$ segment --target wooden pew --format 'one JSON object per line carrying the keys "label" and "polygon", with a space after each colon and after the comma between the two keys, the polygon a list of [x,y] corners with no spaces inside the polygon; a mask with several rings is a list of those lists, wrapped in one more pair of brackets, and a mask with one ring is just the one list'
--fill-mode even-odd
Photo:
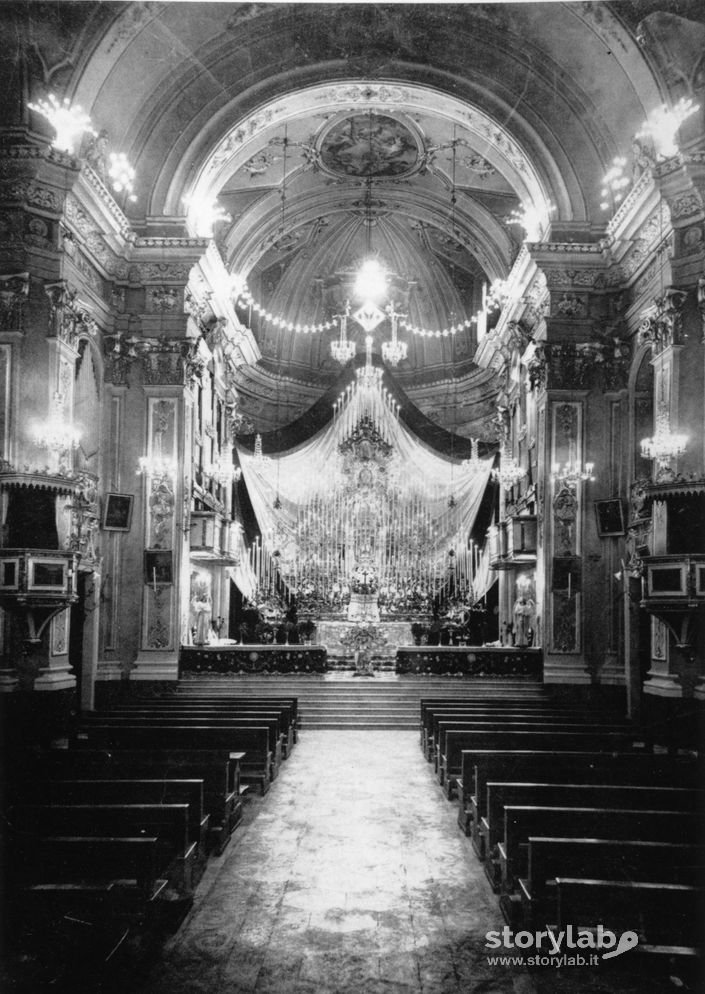
{"label": "wooden pew", "polygon": [[155,728],[179,726],[185,728],[204,727],[229,729],[264,728],[268,729],[268,744],[267,749],[271,756],[269,774],[271,780],[275,779],[282,761],[282,737],[279,719],[275,714],[240,715],[229,717],[219,716],[213,717],[199,716],[178,718],[165,714],[151,714],[143,716],[128,715],[121,717],[99,712],[93,712],[83,716],[79,729],[79,733],[95,726],[106,727],[138,726]]}
{"label": "wooden pew", "polygon": [[599,923],[616,934],[629,930],[637,932],[640,938],[636,951],[673,957],[698,957],[702,951],[702,888],[690,885],[634,881],[613,881],[601,879],[579,879],[558,877],[556,881],[557,903],[557,926],[559,930],[571,924],[579,928],[596,928]]}
{"label": "wooden pew", "polygon": [[459,823],[464,832],[471,835],[474,847],[479,857],[484,859],[479,832],[480,820],[486,815],[487,785],[489,781],[506,781],[519,780],[549,783],[569,780],[574,783],[623,782],[634,784],[676,786],[693,788],[698,782],[698,763],[691,758],[677,758],[645,752],[626,752],[622,753],[570,751],[559,752],[549,749],[544,751],[495,750],[463,750],[462,755],[462,775],[459,781]]}
{"label": "wooden pew", "polygon": [[[15,962],[31,962],[34,976],[51,978],[52,989],[63,991],[102,991],[106,976],[114,975],[115,966],[127,944],[132,926],[123,913],[123,890],[113,883],[80,884],[62,883],[40,883],[28,886],[14,897],[8,940]],[[156,897],[150,906],[158,904]]]}
{"label": "wooden pew", "polygon": [[242,783],[257,785],[264,796],[269,787],[271,777],[272,757],[269,748],[269,728],[237,725],[221,726],[201,726],[189,724],[162,725],[158,727],[146,725],[100,725],[96,724],[86,728],[76,736],[76,746],[80,748],[93,748],[155,750],[229,750],[231,754],[246,753],[240,764]]}
{"label": "wooden pew", "polygon": [[13,874],[17,882],[28,884],[77,882],[95,884],[113,884],[124,889],[133,890],[150,902],[167,882],[158,879],[158,837],[141,835],[129,837],[53,836],[34,838],[29,848],[14,854],[18,856],[18,868]]}
{"label": "wooden pew", "polygon": [[702,879],[702,872],[705,865],[705,847],[676,842],[663,842],[584,838],[552,838],[528,837],[528,876],[519,880],[522,927],[533,929],[557,922],[557,913],[555,879],[570,874],[572,878],[586,879],[599,878],[609,880],[693,884]]}
{"label": "wooden pew", "polygon": [[260,699],[253,701],[244,699],[237,702],[189,704],[181,699],[157,699],[153,700],[121,704],[92,713],[97,715],[124,716],[141,716],[154,715],[172,717],[176,719],[204,717],[210,718],[225,717],[229,719],[239,716],[248,717],[259,714],[275,715],[279,718],[282,738],[282,757],[287,758],[291,753],[295,744],[297,715],[293,705],[289,702]]}
{"label": "wooden pew", "polygon": [[508,805],[530,805],[566,807],[591,807],[622,808],[652,810],[661,808],[672,811],[696,812],[705,795],[701,792],[683,788],[609,783],[604,781],[592,784],[566,783],[535,783],[487,782],[486,814],[480,821],[479,831],[484,840],[483,851],[492,855],[504,836],[504,808]]}
{"label": "wooden pew", "polygon": [[420,732],[422,748],[427,758],[432,759],[432,751],[429,747],[433,734],[433,727],[441,715],[445,715],[445,720],[459,719],[465,717],[470,717],[479,720],[501,720],[532,721],[544,719],[549,720],[560,720],[570,723],[613,724],[625,721],[624,715],[610,715],[595,709],[547,705],[523,707],[517,705],[509,707],[485,703],[468,705],[460,703],[429,704],[425,706],[422,701]]}
{"label": "wooden pew", "polygon": [[617,732],[606,728],[592,731],[581,729],[565,730],[544,727],[542,731],[511,728],[481,729],[445,729],[441,724],[441,757],[439,771],[439,779],[448,797],[452,797],[457,778],[461,776],[463,751],[472,749],[483,750],[491,749],[518,750],[596,752],[609,752],[628,751],[636,744],[632,732]]}
{"label": "wooden pew", "polygon": [[203,779],[144,779],[130,778],[126,779],[64,779],[45,782],[33,782],[26,792],[24,800],[28,800],[27,794],[52,804],[131,804],[184,803],[189,806],[188,828],[190,841],[198,843],[197,857],[199,864],[204,863],[208,853],[209,816],[204,812],[203,789]]}
{"label": "wooden pew", "polygon": [[694,842],[698,815],[686,812],[662,810],[634,810],[627,808],[539,806],[523,805],[519,806],[505,806],[505,824],[504,841],[498,845],[499,874],[504,894],[513,893],[517,879],[527,875],[529,837],[587,837],[621,839],[642,839],[646,841],[671,841],[675,838],[687,842]]}
{"label": "wooden pew", "polygon": [[434,764],[434,770],[438,773],[441,766],[441,758],[444,752],[444,744],[445,734],[449,731],[460,731],[470,728],[491,731],[495,730],[538,731],[552,729],[558,732],[578,731],[599,733],[605,731],[627,735],[634,735],[635,731],[632,725],[627,723],[590,722],[582,718],[567,718],[562,715],[547,714],[533,717],[523,716],[518,718],[501,716],[451,714],[443,712],[433,716],[429,744]]}
{"label": "wooden pew", "polygon": [[210,847],[220,856],[229,841],[231,834],[242,818],[240,764],[243,754],[224,750],[141,750],[119,749],[104,750],[72,749],[68,750],[53,750],[27,758],[19,764],[24,780],[30,782],[43,779],[201,779],[203,783],[203,804],[205,813],[209,815]]}
{"label": "wooden pew", "polygon": [[142,833],[158,838],[158,873],[167,877],[174,888],[189,894],[193,889],[193,868],[198,845],[189,838],[189,804],[58,804],[46,805],[36,804],[18,805],[11,810],[12,839],[24,849],[34,840],[50,836],[72,836],[131,837]]}
{"label": "wooden pew", "polygon": [[241,703],[263,704],[266,708],[270,706],[285,707],[290,710],[293,727],[293,742],[297,740],[299,724],[298,696],[245,695],[213,694],[205,692],[197,694],[188,692],[185,688],[179,687],[175,695],[167,697],[155,698],[159,701],[172,701],[177,705],[198,706],[220,706],[224,704],[228,706],[236,706]]}

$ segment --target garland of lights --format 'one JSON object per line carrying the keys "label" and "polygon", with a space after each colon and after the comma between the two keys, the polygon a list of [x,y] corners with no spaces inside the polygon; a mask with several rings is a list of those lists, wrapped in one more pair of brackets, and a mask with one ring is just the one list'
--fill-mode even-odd
{"label": "garland of lights", "polygon": [[[275,326],[293,332],[307,334],[315,334],[331,330],[336,327],[336,323],[328,322],[302,325],[292,323],[281,317],[274,315],[255,300],[245,284],[238,290],[235,300],[235,305],[250,308],[256,313]],[[406,321],[399,321],[399,326],[420,337],[434,338],[447,337],[471,327],[477,319],[473,317],[441,330],[430,330],[417,327]]]}

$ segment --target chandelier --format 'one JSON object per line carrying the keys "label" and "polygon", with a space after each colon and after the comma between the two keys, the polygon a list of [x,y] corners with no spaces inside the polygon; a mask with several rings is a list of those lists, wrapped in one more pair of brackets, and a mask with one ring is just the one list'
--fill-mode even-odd
{"label": "chandelier", "polygon": [[527,470],[521,466],[515,458],[509,455],[504,442],[500,444],[500,466],[492,470],[492,478],[501,485],[504,490],[509,491],[521,481],[526,474]]}
{"label": "chandelier", "polygon": [[42,98],[35,103],[28,103],[29,109],[43,116],[55,130],[55,135],[52,145],[59,150],[69,153],[73,153],[75,148],[83,134],[87,132],[95,136],[98,134],[92,126],[89,116],[78,105],[72,106],[67,97],[61,101],[51,92],[46,100]]}
{"label": "chandelier", "polygon": [[372,366],[372,346],[373,340],[371,335],[367,335],[365,340],[366,350],[366,361],[364,367],[359,368],[356,372],[358,387],[370,389],[380,387],[384,372],[381,368]]}
{"label": "chandelier", "polygon": [[656,415],[656,428],[654,436],[641,440],[641,451],[642,457],[656,461],[659,470],[667,468],[672,460],[685,451],[688,439],[687,435],[671,432],[669,412],[666,404],[662,401],[658,407]]}
{"label": "chandelier", "polygon": [[470,438],[471,448],[471,456],[469,459],[463,460],[463,465],[473,472],[479,472],[482,467],[482,462],[479,457],[479,438]]}
{"label": "chandelier", "polygon": [[347,321],[350,311],[350,306],[349,301],[346,301],[344,313],[335,316],[340,320],[340,336],[338,341],[331,342],[331,356],[343,366],[354,357],[356,349],[355,343],[347,339]]}
{"label": "chandelier", "polygon": [[406,359],[408,347],[406,343],[399,341],[397,337],[397,317],[403,316],[396,309],[394,302],[390,302],[386,309],[391,321],[391,341],[383,342],[381,347],[383,359],[393,366],[397,366],[400,361]]}
{"label": "chandelier", "polygon": [[564,465],[555,464],[552,469],[552,476],[557,482],[560,488],[565,488],[576,490],[579,483],[589,481],[594,481],[593,471],[594,467],[594,463],[590,462],[585,463],[584,467],[576,460],[572,461],[568,460]]}
{"label": "chandelier", "polygon": [[233,465],[231,460],[224,459],[222,455],[218,455],[214,461],[208,466],[204,470],[206,476],[212,479],[220,486],[226,486],[231,482],[237,482],[241,478],[242,472],[241,468]]}
{"label": "chandelier", "polygon": [[163,437],[166,428],[162,423],[159,428],[155,431],[153,448],[150,454],[139,457],[138,462],[137,474],[152,478],[153,486],[157,486],[161,483],[168,485],[170,481],[176,477],[177,467],[176,460],[163,456]]}
{"label": "chandelier", "polygon": [[174,460],[165,458],[158,454],[150,456],[143,456],[138,458],[138,464],[137,475],[141,475],[148,476],[159,479],[164,479],[174,477],[176,473],[176,469]]}
{"label": "chandelier", "polygon": [[49,418],[42,425],[35,428],[33,434],[35,443],[38,447],[50,450],[60,455],[68,452],[77,449],[80,443],[80,434],[66,418],[65,409],[65,396],[57,391],[53,396]]}
{"label": "chandelier", "polygon": [[255,438],[254,451],[254,459],[256,464],[261,466],[271,462],[270,457],[264,455],[262,445],[262,437],[260,433],[258,433]]}

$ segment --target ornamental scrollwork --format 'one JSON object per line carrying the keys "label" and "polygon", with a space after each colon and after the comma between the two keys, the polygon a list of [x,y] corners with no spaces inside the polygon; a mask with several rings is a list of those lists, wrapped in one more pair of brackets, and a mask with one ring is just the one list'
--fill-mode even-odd
{"label": "ornamental scrollwork", "polygon": [[86,337],[96,338],[98,330],[97,324],[79,298],[77,290],[71,287],[64,279],[58,282],[45,285],[45,291],[49,299],[49,311],[48,332],[50,337],[56,338],[64,342],[72,348],[77,348],[79,341]]}
{"label": "ornamental scrollwork", "polygon": [[638,329],[638,340],[640,344],[646,344],[650,346],[654,355],[659,355],[670,346],[682,344],[684,336],[682,309],[687,296],[687,292],[674,287],[668,287],[663,295],[655,299],[653,313],[644,318]]}
{"label": "ornamental scrollwork", "polygon": [[608,391],[623,390],[627,384],[631,351],[629,343],[613,337],[584,343],[537,343],[527,362],[527,373],[531,389],[587,389],[596,388]]}
{"label": "ornamental scrollwork", "polygon": [[0,331],[22,331],[24,306],[27,300],[29,292],[29,276],[27,272],[0,275]]}

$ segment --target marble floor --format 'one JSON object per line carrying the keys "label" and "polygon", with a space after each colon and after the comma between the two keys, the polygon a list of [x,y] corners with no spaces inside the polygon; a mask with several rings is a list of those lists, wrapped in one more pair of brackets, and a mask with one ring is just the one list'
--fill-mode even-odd
{"label": "marble floor", "polygon": [[266,797],[251,800],[245,822],[222,857],[212,859],[198,889],[193,909],[143,982],[132,989],[140,994],[266,994],[470,994],[554,994],[615,990],[608,977],[563,976],[556,970],[531,975],[524,967],[488,964],[484,933],[504,926],[496,901],[469,844],[456,825],[456,807],[445,799],[421,753],[415,731],[309,731],[305,733]]}

